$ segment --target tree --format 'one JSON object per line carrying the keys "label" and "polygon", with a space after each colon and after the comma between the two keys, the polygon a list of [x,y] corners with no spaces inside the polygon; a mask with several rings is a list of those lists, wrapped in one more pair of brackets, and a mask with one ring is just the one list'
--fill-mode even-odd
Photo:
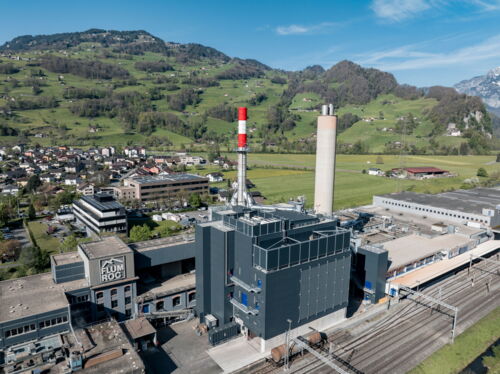
{"label": "tree", "polygon": [[483,168],[482,167],[477,170],[477,174],[475,174],[479,177],[488,177],[488,175],[487,171]]}
{"label": "tree", "polygon": [[0,223],[3,227],[4,226],[9,222],[11,211],[11,207],[5,202],[0,205]]}
{"label": "tree", "polygon": [[14,240],[9,240],[1,242],[0,245],[0,258],[14,259],[17,258],[21,249],[21,244],[18,240],[12,239]]}
{"label": "tree", "polygon": [[148,240],[151,236],[151,230],[147,224],[145,224],[141,226],[137,225],[133,227],[130,231],[130,233],[129,237],[131,242],[136,242]]}
{"label": "tree", "polygon": [[383,160],[382,156],[377,156],[376,160],[376,164],[384,164],[384,160]]}
{"label": "tree", "polygon": [[36,212],[33,204],[31,203],[28,208],[28,216],[29,220],[35,220],[36,218]]}
{"label": "tree", "polygon": [[50,264],[50,257],[47,251],[42,251],[39,247],[35,246],[29,246],[31,247],[24,248],[21,252],[19,259],[20,263],[28,269],[32,268],[39,271],[46,269]]}
{"label": "tree", "polygon": [[78,240],[73,234],[69,236],[65,238],[65,239],[61,245],[61,250],[64,252],[72,251],[75,250],[78,244]]}
{"label": "tree", "polygon": [[191,194],[188,201],[190,206],[194,208],[199,208],[202,204],[201,198],[199,194],[195,193]]}
{"label": "tree", "polygon": [[26,186],[26,190],[29,192],[33,192],[37,190],[36,189],[42,185],[42,183],[38,175],[34,174],[36,175],[32,175],[29,179]]}

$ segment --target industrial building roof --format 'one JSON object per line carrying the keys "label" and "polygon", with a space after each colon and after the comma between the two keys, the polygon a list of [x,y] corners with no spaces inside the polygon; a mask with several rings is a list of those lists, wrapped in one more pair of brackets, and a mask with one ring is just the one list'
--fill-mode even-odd
{"label": "industrial building roof", "polygon": [[78,252],[74,251],[75,252],[68,252],[61,254],[57,254],[52,256],[55,265],[65,265],[75,263],[82,262],[82,260]]}
{"label": "industrial building roof", "polygon": [[445,209],[454,210],[466,213],[482,214],[482,208],[495,209],[500,203],[500,188],[476,188],[469,190],[460,190],[442,193],[434,195],[430,194],[423,194],[407,191],[384,195],[382,197],[424,205],[437,207]]}
{"label": "industrial building roof", "polygon": [[168,237],[157,239],[150,240],[129,244],[129,247],[140,252],[144,251],[153,250],[170,246],[175,245],[192,242],[195,240],[194,234],[183,234],[181,235],[176,235]]}
{"label": "industrial building roof", "polygon": [[0,281],[0,322],[4,322],[63,308],[68,307],[68,301],[62,289],[57,285],[53,281],[51,272],[4,281]]}
{"label": "industrial building roof", "polygon": [[114,196],[101,194],[99,195],[88,196],[84,196],[80,199],[91,205],[100,211],[106,211],[115,210],[123,208],[123,205],[116,201],[113,197]]}
{"label": "industrial building roof", "polygon": [[390,263],[389,271],[396,269],[424,258],[430,256],[443,250],[449,250],[461,246],[467,245],[470,241],[466,236],[455,234],[447,234],[438,236],[431,238],[425,236],[414,234],[402,237],[383,243],[383,248],[387,250]]}
{"label": "industrial building roof", "polygon": [[116,236],[108,236],[110,237],[105,237],[98,241],[78,244],[87,257],[91,259],[128,253],[132,251],[125,243]]}
{"label": "industrial building roof", "polygon": [[448,171],[446,170],[441,169],[433,167],[410,167],[403,169],[407,171],[407,172],[414,173],[448,173]]}
{"label": "industrial building roof", "polygon": [[129,333],[130,337],[134,340],[156,333],[156,330],[147,319],[143,317],[139,317],[139,318],[131,320],[127,320],[124,324],[125,329]]}
{"label": "industrial building roof", "polygon": [[174,174],[162,175],[142,176],[138,176],[130,178],[134,181],[140,184],[153,183],[165,181],[168,182],[184,181],[197,180],[208,180],[208,178],[193,174],[189,174],[185,173],[186,174]]}

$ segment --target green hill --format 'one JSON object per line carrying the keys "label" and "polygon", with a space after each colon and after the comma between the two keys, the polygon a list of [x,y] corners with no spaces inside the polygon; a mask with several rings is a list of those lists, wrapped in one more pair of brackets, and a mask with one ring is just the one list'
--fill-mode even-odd
{"label": "green hill", "polygon": [[[431,88],[427,94],[411,86],[399,85],[391,74],[374,69],[368,69],[344,60],[327,70],[315,65],[295,73],[273,69],[255,60],[232,58],[212,48],[197,44],[182,44],[164,41],[144,31],[110,31],[93,29],[84,32],[18,37],[0,47],[0,144],[11,144],[15,142],[85,146],[102,145],[144,145],[158,149],[183,148],[205,149],[216,142],[225,149],[232,149],[235,137],[236,106],[249,106],[250,143],[254,150],[276,149],[281,151],[312,152],[314,148],[315,119],[322,103],[333,103],[338,109],[341,150],[346,153],[375,152],[399,153],[402,145],[411,153],[485,153],[491,148],[491,121],[481,101],[442,87]],[[464,136],[444,136],[449,122],[454,123]]]}

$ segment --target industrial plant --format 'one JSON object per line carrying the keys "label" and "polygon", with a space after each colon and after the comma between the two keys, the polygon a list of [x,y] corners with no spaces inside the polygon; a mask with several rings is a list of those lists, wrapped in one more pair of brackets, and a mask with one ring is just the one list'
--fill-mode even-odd
{"label": "industrial plant", "polygon": [[[254,372],[271,372],[266,368],[289,364],[298,352],[305,353],[332,372],[347,373],[366,372],[399,372],[388,368],[366,367],[370,361],[360,361],[359,367],[345,359],[346,351],[337,352],[332,344],[326,354],[324,347],[329,335],[356,320],[361,313],[383,312],[402,298],[413,297],[451,308],[451,322],[445,327],[453,340],[457,321],[462,315],[454,305],[445,304],[442,298],[425,295],[425,285],[458,273],[481,261],[494,265],[488,286],[489,298],[498,295],[498,263],[495,259],[500,247],[500,188],[482,188],[431,195],[404,192],[374,197],[371,205],[339,211],[334,211],[337,118],[332,105],[324,105],[317,121],[316,165],[313,208],[308,210],[302,197],[275,205],[258,205],[246,189],[248,152],[247,135],[247,108],[238,109],[237,178],[233,186],[235,192],[227,205],[210,206],[208,221],[197,224],[194,233],[128,244],[112,235],[78,245],[78,251],[54,255],[51,259],[51,272],[0,282],[0,365],[5,373],[35,372],[36,367],[51,372],[141,373],[147,371],[137,352],[158,345],[157,329],[169,324],[195,320],[194,338],[208,341],[210,357],[225,373],[245,369],[252,373],[252,365],[258,365]],[[90,221],[94,226],[93,235],[127,230],[127,225],[119,220],[121,212],[109,196],[85,197],[75,204],[78,219]],[[157,188],[183,183],[195,184],[194,188],[207,189],[207,180],[198,178],[181,181],[170,178],[136,179],[128,186],[147,190],[140,192],[143,197]],[[227,351],[238,346],[240,355],[230,356]],[[482,275],[477,275],[474,282],[481,284]],[[382,324],[373,331],[382,331]]]}

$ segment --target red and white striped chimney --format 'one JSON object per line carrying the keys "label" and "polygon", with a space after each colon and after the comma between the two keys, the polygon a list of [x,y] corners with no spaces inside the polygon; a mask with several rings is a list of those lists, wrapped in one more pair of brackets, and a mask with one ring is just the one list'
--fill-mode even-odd
{"label": "red and white striped chimney", "polygon": [[247,112],[247,108],[245,107],[242,107],[238,108],[238,148],[246,148],[247,146],[247,135],[246,130]]}
{"label": "red and white striped chimney", "polygon": [[237,205],[246,206],[246,201],[245,196],[246,186],[247,154],[247,135],[246,131],[247,111],[247,107],[238,107],[238,146],[237,150],[238,154],[238,177],[237,184],[238,182],[237,199]]}

